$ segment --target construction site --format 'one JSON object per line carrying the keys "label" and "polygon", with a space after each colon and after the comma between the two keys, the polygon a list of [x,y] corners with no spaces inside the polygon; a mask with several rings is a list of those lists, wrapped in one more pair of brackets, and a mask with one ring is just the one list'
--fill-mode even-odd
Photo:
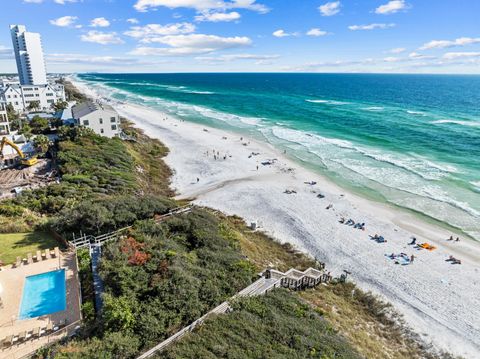
{"label": "construction site", "polygon": [[51,159],[40,159],[35,156],[35,151],[32,144],[21,136],[3,137],[0,141],[0,200],[14,197],[26,189],[33,189],[42,187],[51,183],[57,181],[57,171]]}

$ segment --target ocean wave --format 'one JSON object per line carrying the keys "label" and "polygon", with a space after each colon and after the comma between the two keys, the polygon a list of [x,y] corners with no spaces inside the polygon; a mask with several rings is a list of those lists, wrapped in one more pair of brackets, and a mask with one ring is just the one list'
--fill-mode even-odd
{"label": "ocean wave", "polygon": [[351,104],[348,102],[339,101],[333,100],[319,100],[321,99],[315,100],[307,99],[304,101],[312,103],[318,103],[332,105],[344,105]]}
{"label": "ocean wave", "polygon": [[413,115],[421,116],[425,116],[427,115],[423,112],[419,111],[407,110],[406,112]]}
{"label": "ocean wave", "polygon": [[[410,154],[406,156],[388,152],[364,146],[356,145],[349,141],[341,139],[329,138],[314,134],[309,134],[305,132],[281,127],[272,127],[272,134],[281,139],[299,144],[310,149],[320,146],[324,149],[325,145],[329,145],[337,147],[327,152],[332,153],[340,149],[349,150],[351,154],[363,157],[363,160],[370,159],[378,163],[385,163],[397,168],[400,168],[426,180],[437,180],[450,174],[456,172],[456,168],[441,164]],[[349,153],[344,153],[345,158]]]}
{"label": "ocean wave", "polygon": [[[343,160],[340,162],[333,160],[347,169],[368,180],[397,191],[399,191],[416,197],[417,201],[421,198],[448,205],[461,211],[468,214],[473,217],[480,218],[480,212],[471,207],[468,203],[457,200],[448,195],[448,193],[439,186],[422,181],[416,180],[410,176],[397,173],[394,174],[387,169],[368,165],[360,161],[350,160]],[[411,208],[418,209],[413,202]],[[435,215],[438,216],[440,212]]]}
{"label": "ocean wave", "polygon": [[480,181],[472,181],[469,183],[473,186],[476,191],[480,192]]}
{"label": "ocean wave", "polygon": [[384,107],[376,106],[372,106],[370,107],[362,108],[362,110],[374,112],[379,112],[384,110]]}
{"label": "ocean wave", "polygon": [[430,122],[432,124],[454,124],[462,126],[475,127],[480,127],[480,122],[465,121],[459,120],[438,120]]}

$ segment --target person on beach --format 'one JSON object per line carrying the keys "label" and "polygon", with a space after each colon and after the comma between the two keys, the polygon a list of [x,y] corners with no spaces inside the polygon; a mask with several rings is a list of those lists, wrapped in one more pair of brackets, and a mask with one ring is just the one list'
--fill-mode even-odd
{"label": "person on beach", "polygon": [[458,236],[455,241],[455,242],[459,242],[460,240]]}
{"label": "person on beach", "polygon": [[449,236],[451,237],[448,239],[446,240],[453,241],[454,240],[453,236]]}
{"label": "person on beach", "polygon": [[410,245],[415,245],[416,243],[416,237],[412,237],[412,241],[409,243],[407,244]]}
{"label": "person on beach", "polygon": [[256,166],[256,170],[258,171],[259,170],[259,166],[257,164]]}
{"label": "person on beach", "polygon": [[200,179],[197,177],[197,183],[198,183]]}
{"label": "person on beach", "polygon": [[413,263],[415,258],[416,257],[412,254],[410,257],[410,263]]}

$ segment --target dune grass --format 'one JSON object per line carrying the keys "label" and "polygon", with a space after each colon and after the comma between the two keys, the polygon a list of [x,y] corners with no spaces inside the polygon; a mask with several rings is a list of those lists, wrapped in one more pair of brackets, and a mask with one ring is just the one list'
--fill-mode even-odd
{"label": "dune grass", "polygon": [[49,233],[37,231],[35,232],[0,234],[0,260],[5,264],[15,263],[17,255],[24,259],[29,253],[35,254],[37,250],[51,249],[60,245]]}

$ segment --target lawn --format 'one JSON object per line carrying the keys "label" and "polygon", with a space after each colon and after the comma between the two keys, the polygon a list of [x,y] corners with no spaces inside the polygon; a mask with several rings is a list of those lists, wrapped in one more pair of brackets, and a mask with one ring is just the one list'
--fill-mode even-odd
{"label": "lawn", "polygon": [[22,233],[0,234],[0,260],[5,264],[15,263],[17,255],[23,258],[29,253],[35,254],[37,250],[41,250],[58,246],[59,244],[51,235],[45,232],[30,232],[28,233]]}

